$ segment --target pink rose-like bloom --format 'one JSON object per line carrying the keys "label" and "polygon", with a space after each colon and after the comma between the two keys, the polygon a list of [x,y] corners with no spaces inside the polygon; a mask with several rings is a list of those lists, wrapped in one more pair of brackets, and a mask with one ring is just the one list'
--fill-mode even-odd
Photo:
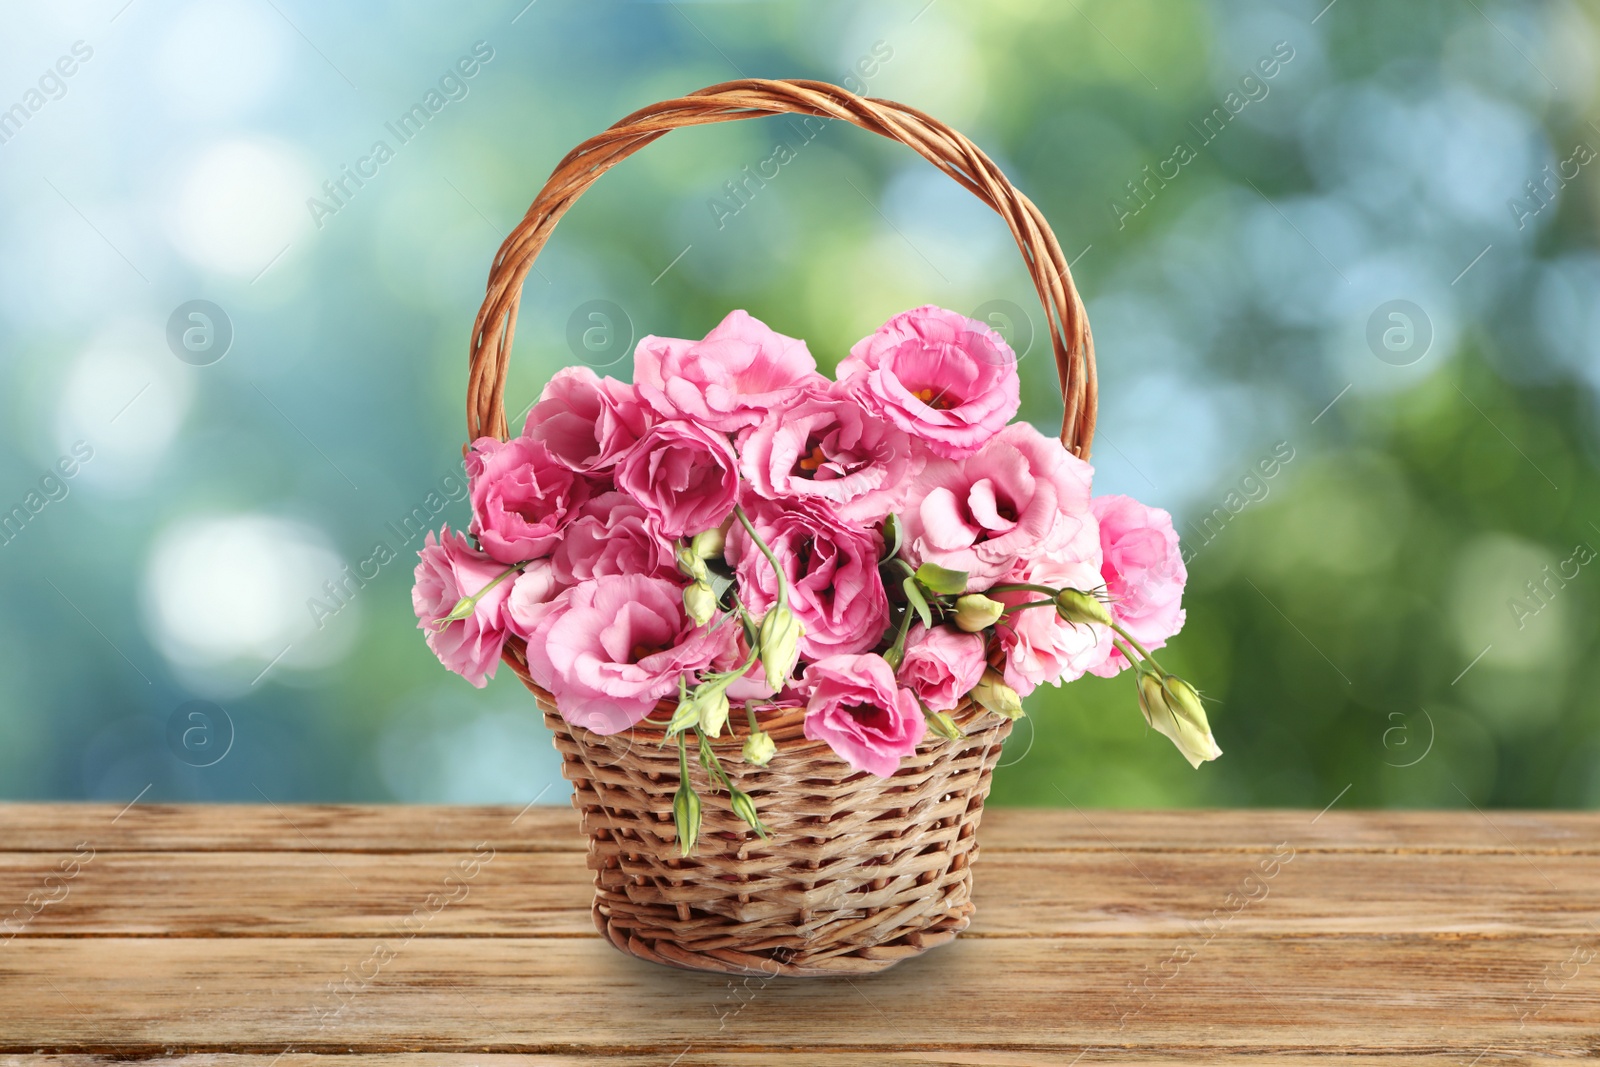
{"label": "pink rose-like bloom", "polygon": [[850,356],[840,363],[837,376],[877,414],[924,441],[935,453],[952,459],[972,454],[1004,427],[1018,411],[1020,387],[1014,352],[999,335],[982,323],[929,304],[898,315],[851,348]]}
{"label": "pink rose-like bloom", "polygon": [[928,631],[919,622],[910,630],[898,676],[932,711],[951,711],[978,683],[986,668],[984,639],[979,634],[967,633],[945,626],[938,626]]}
{"label": "pink rose-like bloom", "polygon": [[914,566],[926,562],[969,573],[967,592],[985,591],[1023,559],[1048,552],[1079,536],[1085,525],[1094,528],[1090,502],[1091,467],[1026,422],[1007,426],[976,454],[961,460],[931,459],[913,483],[903,515],[907,556]]}
{"label": "pink rose-like bloom", "polygon": [[888,663],[878,655],[834,655],[810,665],[804,673],[800,687],[807,696],[804,733],[808,739],[825,741],[851,768],[887,778],[895,772],[901,758],[914,752],[927,727],[913,691],[899,686]]}
{"label": "pink rose-like bloom", "polygon": [[507,582],[511,588],[504,607],[505,624],[512,634],[525,640],[542,614],[541,608],[567,588],[569,584],[558,581],[551,559],[539,559],[525,564],[521,573]]}
{"label": "pink rose-like bloom", "polygon": [[[1025,697],[1041,684],[1059,685],[1075,679],[1103,664],[1112,647],[1111,631],[1103,625],[1065,622],[1052,606],[1029,608],[1006,615],[995,629],[1006,659],[1003,675],[1005,682]],[[1099,587],[1101,560],[1098,531],[1091,513],[1072,538],[1042,556],[1022,561],[1003,581],[1091,591]],[[988,594],[1006,604],[1020,604],[1045,599],[1041,593],[1023,591]]]}
{"label": "pink rose-like bloom", "polygon": [[[1099,525],[1103,559],[1101,574],[1111,599],[1110,609],[1115,619],[1149,650],[1161,648],[1184,625],[1185,613],[1181,605],[1187,574],[1169,512],[1147,506],[1127,496],[1110,495],[1093,498],[1091,505]],[[1094,672],[1109,677],[1128,666],[1128,660],[1115,648],[1107,659]]]}
{"label": "pink rose-like bloom", "polygon": [[689,419],[721,432],[733,432],[757,423],[770,410],[787,406],[806,388],[825,388],[829,382],[819,373],[804,341],[779,334],[741,310],[733,311],[701,341],[646,336],[635,347],[634,382],[640,396],[664,417]]}
{"label": "pink rose-like bloom", "polygon": [[716,666],[733,666],[738,652],[738,626],[724,625],[714,630],[696,626],[683,612],[680,587],[670,581],[638,575],[606,575],[574,586],[547,603],[533,609],[527,644],[528,672],[535,682],[552,693],[565,720],[600,734],[620,733],[650,713],[661,698],[677,693],[680,675]]}
{"label": "pink rose-like bloom", "polygon": [[650,411],[639,399],[633,386],[608,377],[600,378],[588,367],[574,366],[560,369],[545,387],[538,402],[530,409],[523,436],[544,444],[556,459],[577,472],[601,471],[612,468],[645,431],[651,419]]}
{"label": "pink rose-like bloom", "polygon": [[[878,644],[889,624],[889,604],[877,567],[884,547],[877,531],[841,522],[821,506],[754,501],[749,511],[750,521],[783,568],[788,581],[790,608],[805,630],[798,644],[803,660],[818,660],[832,655],[867,652]],[[774,569],[740,523],[729,528],[725,556],[734,567],[741,601],[758,617],[776,602],[777,586]]]}
{"label": "pink rose-like bloom", "polygon": [[570,514],[588,498],[591,489],[585,480],[555,458],[544,444],[521,437],[504,442],[486,436],[475,441],[466,459],[473,516],[470,531],[490,556],[507,564],[544,556],[558,543]]}
{"label": "pink rose-like bloom", "polygon": [[504,609],[513,582],[508,577],[481,597],[470,616],[438,628],[437,622],[451,613],[462,598],[478,594],[507,570],[506,566],[475,549],[464,535],[445,526],[437,539],[430,530],[419,553],[412,596],[414,610],[429,647],[446,667],[481,689],[496,672],[507,633]]}
{"label": "pink rose-like bloom", "polygon": [[658,524],[660,534],[669,538],[695,535],[723,524],[740,498],[736,456],[726,438],[690,421],[670,420],[657,423],[643,436],[615,471],[616,486],[631,495]]}
{"label": "pink rose-like bloom", "polygon": [[565,587],[602,575],[639,574],[656,577],[670,577],[677,574],[673,548],[660,533],[656,521],[629,495],[614,491],[597,494],[583,504],[565,529],[563,538],[551,557],[556,579]]}
{"label": "pink rose-like bloom", "polygon": [[912,438],[892,424],[872,415],[853,397],[817,393],[790,407],[769,413],[763,421],[740,436],[741,469],[755,492],[768,499],[796,498],[825,502],[836,515],[849,521],[872,523],[898,508],[912,476],[922,469],[926,457],[914,447]]}

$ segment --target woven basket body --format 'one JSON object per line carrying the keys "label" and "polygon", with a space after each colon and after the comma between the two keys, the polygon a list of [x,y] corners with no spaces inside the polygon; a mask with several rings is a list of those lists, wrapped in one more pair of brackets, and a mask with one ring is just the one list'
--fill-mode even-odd
{"label": "woven basket body", "polygon": [[549,696],[532,686],[552,732],[589,839],[588,863],[595,873],[594,922],[616,947],[643,959],[687,968],[772,977],[871,973],[954,938],[970,922],[972,871],[983,804],[1010,721],[975,708],[963,709],[967,735],[957,742],[931,735],[890,779],[854,772],[824,744],[799,737],[798,716],[767,726],[778,731],[779,753],[764,770],[738,762],[738,745],[719,746],[730,778],[755,799],[771,837],[764,841],[739,819],[696,763],[690,778],[703,797],[704,822],[694,856],[680,856],[671,809],[679,774],[676,745],[662,745],[659,731],[600,736],[562,720]]}
{"label": "woven basket body", "polygon": [[[1010,721],[969,704],[952,713],[966,735],[951,741],[930,733],[889,779],[853,771],[823,743],[804,738],[802,709],[762,713],[762,727],[774,737],[779,752],[765,769],[741,763],[738,738],[712,741],[733,783],[752,796],[771,836],[764,841],[729,809],[728,799],[694,762],[689,775],[704,804],[698,847],[685,859],[677,844],[671,803],[679,782],[678,746],[663,744],[661,728],[645,722],[622,734],[602,737],[563,721],[552,697],[528,678],[525,643],[512,636],[502,654],[544,710],[583,821],[596,882],[594,921],[616,947],[641,958],[682,967],[761,976],[820,976],[874,972],[955,937],[971,921],[972,870],[983,803]],[[1040,300],[1063,393],[1062,444],[1086,460],[1094,429],[1097,397],[1092,338],[1064,254],[1038,209],[965,137],[912,107],[860,96],[821,82],[747,80],[725,83],[642,109],[578,146],[560,162],[495,259],[472,339],[467,397],[468,436],[507,438],[504,393],[523,282],[559,219],[606,170],[674,128],[789,113],[841,120],[908,146],[996,211],[1017,241]],[[665,722],[674,706],[666,701],[652,718]]]}

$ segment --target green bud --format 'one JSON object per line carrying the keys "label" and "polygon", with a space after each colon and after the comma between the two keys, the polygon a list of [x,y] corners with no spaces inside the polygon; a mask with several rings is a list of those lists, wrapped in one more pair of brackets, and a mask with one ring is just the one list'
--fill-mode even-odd
{"label": "green bud", "polygon": [[697,842],[701,821],[701,801],[694,789],[685,781],[674,796],[673,805],[674,819],[681,855],[688,856],[693,850]]}
{"label": "green bud", "polygon": [[757,730],[749,735],[743,747],[742,757],[744,762],[757,766],[765,767],[776,753],[776,745],[770,734]]}
{"label": "green bud", "polygon": [[1055,599],[1058,615],[1064,620],[1070,623],[1093,623],[1108,626],[1112,626],[1112,617],[1105,604],[1093,595],[1076,589],[1067,588],[1060,590]]}
{"label": "green bud", "polygon": [[940,736],[952,740],[960,740],[964,735],[961,729],[954,721],[948,711],[931,712],[925,711],[925,716],[929,729]]}
{"label": "green bud", "polygon": [[978,684],[971,693],[972,699],[985,708],[1012,720],[1025,716],[1020,697],[1014,689],[1005,683],[1001,675],[992,668],[987,668]]}
{"label": "green bud", "polygon": [[687,689],[686,675],[680,675],[679,682],[680,700],[666,728],[668,738],[700,723],[701,711],[700,705]]}
{"label": "green bud", "polygon": [[688,586],[683,592],[683,600],[686,613],[697,625],[704,626],[713,618],[719,608],[714,590],[703,581],[696,581]]}
{"label": "green bud", "polygon": [[707,560],[722,557],[724,553],[726,533],[721,527],[698,533],[691,541],[691,549],[700,560]]}
{"label": "green bud", "polygon": [[675,558],[680,571],[695,581],[703,583],[707,581],[708,573],[704,560],[695,552],[692,546],[679,544],[675,549]]}
{"label": "green bud", "polygon": [[798,660],[798,642],[804,631],[800,622],[785,604],[773,605],[761,622],[759,632],[759,653],[769,687],[776,691],[784,687]]}
{"label": "green bud", "polygon": [[977,633],[993,625],[1002,617],[1006,605],[981,594],[975,593],[962,596],[955,601],[954,625],[965,632]]}
{"label": "green bud", "polygon": [[680,762],[680,785],[673,799],[673,813],[678,842],[682,856],[688,856],[695,847],[701,824],[701,804],[700,799],[690,783],[687,764],[687,750],[685,738],[680,734],[678,738]]}
{"label": "green bud", "polygon": [[443,630],[449,623],[469,618],[475,610],[476,598],[464,595],[454,606],[448,614],[441,617],[435,622],[435,629]]}
{"label": "green bud", "polygon": [[1196,690],[1180,677],[1145,669],[1139,673],[1138,686],[1140,708],[1148,724],[1169,738],[1194,768],[1198,768],[1202,762],[1214,759],[1222,754],[1212,735],[1203,705]]}
{"label": "green bud", "polygon": [[760,820],[753,799],[746,793],[730,785],[730,806],[734,812],[763,838],[767,838],[768,834],[767,830]]}
{"label": "green bud", "polygon": [[726,694],[727,682],[707,682],[698,687],[693,696],[694,703],[698,706],[701,729],[705,735],[714,737],[720,734],[730,715],[730,705]]}

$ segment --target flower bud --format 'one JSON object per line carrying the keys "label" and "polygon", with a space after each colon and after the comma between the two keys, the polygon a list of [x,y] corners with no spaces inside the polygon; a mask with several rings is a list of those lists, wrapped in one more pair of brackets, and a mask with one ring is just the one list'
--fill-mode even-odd
{"label": "flower bud", "polygon": [[1004,682],[1002,676],[992,668],[988,668],[971,694],[972,699],[985,708],[1012,720],[1025,716],[1020,697],[1015,690]]}
{"label": "flower bud", "polygon": [[436,620],[435,629],[443,630],[449,623],[469,618],[474,612],[476,604],[476,598],[469,596],[463,596],[454,606],[450,612]]}
{"label": "flower bud", "polygon": [[697,794],[685,778],[674,797],[673,804],[673,814],[681,855],[688,856],[696,845],[701,823],[701,802]]}
{"label": "flower bud", "polygon": [[719,527],[708,530],[696,535],[691,542],[691,549],[700,560],[707,560],[722,557],[724,553],[726,533],[723,528]]}
{"label": "flower bud", "polygon": [[704,626],[713,618],[719,608],[714,590],[703,581],[696,581],[684,589],[683,600],[686,613],[697,625]]}
{"label": "flower bud", "polygon": [[729,717],[730,707],[726,691],[727,683],[707,682],[698,687],[693,697],[694,702],[698,706],[701,729],[705,735],[714,737],[720,734]]}
{"label": "flower bud", "polygon": [[769,687],[776,691],[785,687],[798,660],[798,642],[804,631],[800,621],[785,604],[780,603],[772,607],[763,619],[759,631],[759,653]]}
{"label": "flower bud", "polygon": [[708,580],[708,572],[704,561],[695,551],[692,546],[679,544],[675,549],[675,557],[679,570],[696,582],[703,583]]}
{"label": "flower bud", "polygon": [[1003,615],[1006,605],[981,594],[974,593],[962,596],[956,600],[955,626],[968,633],[977,633],[996,623]]}
{"label": "flower bud", "polygon": [[1093,595],[1073,588],[1064,588],[1055,597],[1058,615],[1065,621],[1072,623],[1093,623],[1108,626],[1112,626],[1112,617],[1105,604]]}
{"label": "flower bud", "polygon": [[680,700],[666,728],[667,736],[670,737],[698,724],[701,716],[700,705],[687,689],[685,676],[680,675],[679,682]]}
{"label": "flower bud", "polygon": [[937,735],[952,740],[960,740],[964,735],[960,727],[956,724],[948,711],[925,712],[928,728]]}
{"label": "flower bud", "polygon": [[750,734],[743,747],[742,757],[744,762],[757,766],[763,767],[767,765],[776,753],[776,744],[770,734],[757,730]]}
{"label": "flower bud", "polygon": [[1204,708],[1198,694],[1190,684],[1174,675],[1148,670],[1140,673],[1138,680],[1139,703],[1147,723],[1172,740],[1187,760],[1197,769],[1202,762],[1214,759],[1222,754],[1212,735]]}
{"label": "flower bud", "polygon": [[768,836],[767,830],[760,820],[753,799],[746,793],[730,785],[730,806],[734,812],[763,838]]}

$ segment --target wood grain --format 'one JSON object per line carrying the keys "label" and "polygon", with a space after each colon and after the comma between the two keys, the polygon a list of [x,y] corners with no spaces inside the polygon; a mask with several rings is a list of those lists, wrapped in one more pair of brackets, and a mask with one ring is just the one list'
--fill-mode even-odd
{"label": "wood grain", "polygon": [[[555,808],[203,807],[20,805],[0,807],[0,916],[22,906],[25,918],[0,927],[0,1064],[93,1067],[132,1057],[231,1067],[400,1067],[721,1064],[923,1064],[989,1067],[1047,1063],[1387,1063],[1553,1063],[1600,1053],[1600,816],[1577,813],[1058,812],[994,810],[985,817],[973,929],[957,943],[868,979],[744,980],[660,969],[622,956],[599,941],[588,913],[590,880],[572,812]],[[30,916],[23,901],[52,896]]]}
{"label": "wood grain", "polygon": [[[469,853],[347,854],[206,852],[161,854],[100,852],[61,900],[46,907],[16,936],[371,936],[412,910]],[[1494,936],[1591,932],[1600,919],[1600,856],[1534,865],[1519,857],[1420,854],[1401,864],[1385,854],[1300,853],[1266,883],[1266,894],[1229,918],[1230,933]],[[1212,854],[1021,853],[984,849],[976,872],[976,900],[980,910],[967,936],[1092,936],[1181,934],[1236,893],[1257,861],[1248,855]],[[470,884],[466,895],[429,920],[430,936],[592,936],[590,875],[580,854],[501,853]],[[0,901],[19,901],[39,885],[54,856],[0,854]]]}
{"label": "wood grain", "polygon": [[[100,848],[128,851],[451,851],[485,840],[499,851],[584,852],[576,814],[563,804],[530,806],[238,805],[159,805],[140,803],[126,808],[113,804],[0,804],[0,851],[64,851],[87,839]],[[1258,852],[1286,840],[1302,851],[1600,854],[1596,814],[1577,812],[1459,811],[1316,812],[1268,809],[1166,812],[999,809],[985,816],[982,845],[985,850]]]}

